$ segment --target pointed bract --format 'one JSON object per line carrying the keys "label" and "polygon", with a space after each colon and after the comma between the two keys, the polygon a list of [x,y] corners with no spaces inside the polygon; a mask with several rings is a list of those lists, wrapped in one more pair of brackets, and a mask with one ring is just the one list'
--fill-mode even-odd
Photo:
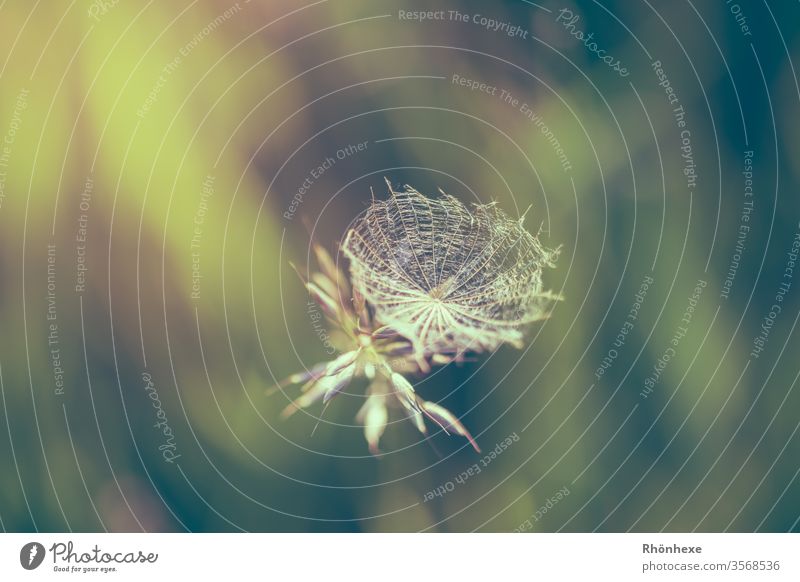
{"label": "pointed bract", "polygon": [[447,433],[452,432],[466,438],[478,453],[480,449],[470,433],[458,419],[450,411],[435,403],[426,401],[422,401],[421,406],[424,413],[435,422]]}
{"label": "pointed bract", "polygon": [[339,294],[345,297],[350,296],[350,291],[349,284],[345,275],[338,267],[326,249],[320,245],[314,243],[313,248],[317,262],[321,269],[323,274],[336,283]]}
{"label": "pointed bract", "polygon": [[328,364],[325,370],[326,375],[335,375],[354,362],[360,353],[360,349],[344,353]]}
{"label": "pointed bract", "polygon": [[356,417],[364,426],[364,434],[368,444],[370,452],[374,455],[381,454],[378,445],[388,422],[388,411],[385,402],[385,397],[378,395],[369,396]]}
{"label": "pointed bract", "polygon": [[338,303],[329,296],[319,287],[315,283],[309,282],[306,285],[308,291],[312,298],[322,309],[327,316],[335,320],[340,319],[342,314]]}
{"label": "pointed bract", "polygon": [[400,374],[396,373],[392,373],[390,379],[392,386],[395,390],[394,394],[405,408],[420,411],[420,408],[417,402],[417,397],[412,385],[407,379]]}
{"label": "pointed bract", "polygon": [[352,380],[356,370],[356,365],[353,363],[343,369],[338,373],[336,375],[323,378],[320,383],[326,382],[326,391],[323,398],[323,403],[329,402],[332,398],[336,396],[349,385]]}

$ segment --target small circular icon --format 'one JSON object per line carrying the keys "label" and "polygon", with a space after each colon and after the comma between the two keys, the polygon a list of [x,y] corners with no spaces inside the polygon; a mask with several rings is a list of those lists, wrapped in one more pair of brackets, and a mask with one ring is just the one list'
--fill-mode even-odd
{"label": "small circular icon", "polygon": [[27,570],[32,570],[41,565],[45,557],[45,549],[43,545],[37,542],[29,542],[23,546],[20,552],[20,562],[23,568]]}

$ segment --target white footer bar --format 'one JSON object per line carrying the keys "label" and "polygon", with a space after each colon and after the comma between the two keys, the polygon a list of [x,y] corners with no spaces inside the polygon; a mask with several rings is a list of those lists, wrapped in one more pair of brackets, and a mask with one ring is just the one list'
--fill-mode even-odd
{"label": "white footer bar", "polygon": [[793,534],[5,534],[0,536],[0,580],[165,580],[193,574],[204,580],[222,576],[231,581],[241,579],[340,581],[444,580],[448,582],[526,580],[658,580],[718,580],[767,581],[800,580],[800,536]]}

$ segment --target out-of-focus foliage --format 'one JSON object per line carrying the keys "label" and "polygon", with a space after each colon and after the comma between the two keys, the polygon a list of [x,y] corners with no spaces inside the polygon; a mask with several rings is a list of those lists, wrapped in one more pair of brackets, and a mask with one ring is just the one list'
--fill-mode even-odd
{"label": "out-of-focus foliage", "polygon": [[[473,22],[414,22],[400,19],[396,2],[181,1],[169,2],[44,3],[10,0],[0,5],[0,139],[6,138],[0,202],[0,406],[0,526],[7,530],[509,531],[519,527],[566,487],[569,492],[532,530],[785,530],[798,527],[798,480],[796,323],[798,288],[787,294],[763,355],[742,366],[774,300],[798,224],[798,135],[794,127],[800,94],[788,56],[798,56],[798,6],[747,6],[753,47],[724,3],[651,6],[646,2],[567,3],[609,53],[625,59],[632,76],[621,79],[554,20],[560,7],[523,2],[455,2],[443,7],[521,26],[528,38],[513,38]],[[308,265],[312,238],[332,251],[385,177],[425,192],[445,191],[465,202],[496,203],[514,218],[523,214],[548,247],[564,245],[557,269],[547,269],[544,285],[564,295],[551,318],[527,334],[522,352],[506,346],[484,360],[440,367],[414,389],[453,411],[471,428],[483,454],[439,433],[429,447],[409,425],[386,432],[383,443],[395,452],[377,461],[365,452],[361,428],[350,421],[362,402],[342,394],[318,421],[305,412],[284,423],[278,415],[296,393],[265,394],[281,377],[331,357],[326,336],[290,263]],[[676,116],[653,69],[659,59],[687,115],[699,185],[689,193]],[[729,298],[720,297],[739,235],[746,160],[751,159],[756,195],[746,243]],[[689,328],[650,393],[640,396],[683,322],[692,294],[698,295]],[[453,75],[498,88],[494,95],[453,82]],[[443,495],[429,495],[475,467],[479,469]],[[402,10],[430,9],[428,3],[411,1]],[[624,345],[614,347],[627,320]]]}

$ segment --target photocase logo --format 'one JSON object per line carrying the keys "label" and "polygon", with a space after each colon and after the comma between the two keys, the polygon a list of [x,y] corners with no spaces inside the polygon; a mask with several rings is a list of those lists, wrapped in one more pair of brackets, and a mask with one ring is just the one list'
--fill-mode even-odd
{"label": "photocase logo", "polygon": [[45,557],[45,549],[43,545],[37,542],[29,542],[23,546],[20,552],[20,562],[23,568],[27,570],[33,570],[40,566]]}

